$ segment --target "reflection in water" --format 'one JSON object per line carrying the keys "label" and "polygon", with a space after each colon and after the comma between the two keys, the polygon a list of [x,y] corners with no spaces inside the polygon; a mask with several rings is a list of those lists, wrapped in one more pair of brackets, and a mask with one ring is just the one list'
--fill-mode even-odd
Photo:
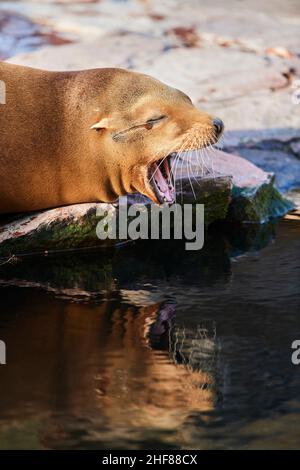
{"label": "reflection in water", "polygon": [[[139,308],[113,301],[104,301],[97,305],[69,303],[59,300],[54,301],[43,293],[34,294],[33,301],[24,302],[27,292],[18,301],[20,316],[12,318],[16,305],[5,316],[9,332],[5,338],[9,353],[9,366],[2,371],[2,389],[1,412],[4,428],[14,419],[17,425],[24,420],[29,419],[33,410],[35,417],[47,415],[48,425],[42,432],[44,446],[59,446],[56,432],[68,439],[68,431],[59,418],[60,413],[80,420],[75,429],[83,418],[89,421],[85,434],[87,439],[91,434],[102,436],[104,424],[106,437],[113,431],[115,436],[126,434],[128,430],[172,431],[183,422],[191,411],[210,411],[214,405],[213,380],[212,371],[203,371],[197,367],[195,359],[190,363],[187,355],[184,361],[178,361],[177,353],[182,354],[183,349],[189,347],[191,354],[200,348],[201,338],[180,338],[180,347],[177,339],[170,344],[175,309],[174,305],[166,303]],[[162,342],[162,349],[157,347]]]}
{"label": "reflection in water", "polygon": [[[300,378],[298,370],[290,361],[290,344],[300,335],[299,274],[299,221],[283,221],[278,224],[274,243],[274,226],[270,232],[263,231],[262,244],[256,232],[254,237],[244,236],[238,242],[219,233],[206,241],[205,249],[198,253],[186,253],[179,245],[157,244],[148,249],[142,244],[113,252],[68,255],[64,257],[32,258],[0,270],[1,297],[0,336],[7,344],[7,366],[0,366],[0,448],[161,448],[295,447],[300,437]],[[254,252],[249,252],[250,240],[255,240]]]}

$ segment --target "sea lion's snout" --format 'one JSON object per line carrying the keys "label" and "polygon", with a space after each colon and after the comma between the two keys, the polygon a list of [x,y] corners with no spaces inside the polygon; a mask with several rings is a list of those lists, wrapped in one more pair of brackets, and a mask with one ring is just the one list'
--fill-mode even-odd
{"label": "sea lion's snout", "polygon": [[[152,197],[149,191],[143,192],[158,204],[167,203],[172,204],[176,199],[175,183],[178,158],[191,158],[191,151],[195,149],[196,153],[200,149],[214,145],[218,142],[224,130],[224,122],[219,118],[214,118],[202,112],[194,107],[192,103],[187,103],[180,111],[171,113],[171,118],[168,125],[173,125],[177,130],[176,135],[171,139],[170,152],[159,158],[148,166],[148,182],[153,193]],[[164,135],[162,130],[161,133],[162,141]]]}

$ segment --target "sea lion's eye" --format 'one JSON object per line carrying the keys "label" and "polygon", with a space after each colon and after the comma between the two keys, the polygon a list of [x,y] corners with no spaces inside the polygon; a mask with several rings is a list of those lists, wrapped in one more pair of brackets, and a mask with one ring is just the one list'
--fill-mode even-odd
{"label": "sea lion's eye", "polygon": [[163,115],[158,117],[157,117],[147,120],[145,126],[147,130],[148,130],[152,129],[155,124],[161,121],[167,117],[168,116]]}

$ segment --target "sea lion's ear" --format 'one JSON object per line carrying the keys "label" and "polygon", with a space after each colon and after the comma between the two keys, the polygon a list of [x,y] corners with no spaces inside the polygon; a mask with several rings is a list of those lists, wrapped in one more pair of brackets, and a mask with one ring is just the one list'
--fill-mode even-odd
{"label": "sea lion's ear", "polygon": [[112,125],[113,119],[111,118],[102,118],[101,120],[97,122],[89,128],[92,129],[98,130],[102,129],[105,129],[113,127]]}

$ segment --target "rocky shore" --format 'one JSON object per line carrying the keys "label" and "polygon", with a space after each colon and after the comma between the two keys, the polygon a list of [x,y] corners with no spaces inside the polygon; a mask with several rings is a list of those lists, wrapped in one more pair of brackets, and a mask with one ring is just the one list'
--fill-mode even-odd
{"label": "rocky shore", "polygon": [[[223,152],[216,150],[208,160],[208,169],[204,171],[194,160],[194,172],[197,176],[196,201],[205,204],[208,225],[218,220],[263,223],[287,213],[294,205],[281,194],[293,191],[297,202],[297,191],[300,186],[300,80],[299,36],[300,10],[298,2],[291,1],[286,4],[268,1],[260,5],[254,1],[215,2],[210,7],[206,2],[170,0],[158,1],[113,0],[70,2],[41,1],[1,2],[0,7],[0,58],[14,63],[54,70],[67,70],[110,66],[128,68],[150,74],[189,94],[197,106],[222,118],[226,126],[226,132],[222,142]],[[60,208],[1,221],[0,232],[0,257],[35,251],[43,251],[99,245],[95,230],[97,204]],[[192,192],[187,183],[182,201],[190,200]]]}

